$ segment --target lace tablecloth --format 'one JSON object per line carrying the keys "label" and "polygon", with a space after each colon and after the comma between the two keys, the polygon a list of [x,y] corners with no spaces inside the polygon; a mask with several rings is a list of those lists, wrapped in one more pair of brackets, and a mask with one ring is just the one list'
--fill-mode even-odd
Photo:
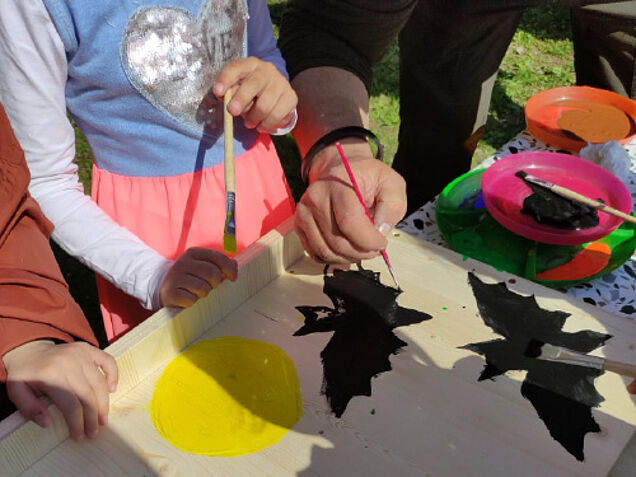
{"label": "lace tablecloth", "polygon": [[[630,260],[612,272],[604,276],[588,282],[584,282],[567,289],[564,293],[600,307],[609,312],[636,320],[636,263]],[[435,220],[435,200],[427,203],[417,211],[405,218],[398,226],[401,231],[414,235],[441,246],[448,247],[441,236]],[[496,153],[479,164],[479,168],[490,166],[499,159],[513,153],[532,151],[552,151],[565,153],[569,151],[559,150],[548,146],[524,131],[507,143]],[[636,141],[633,141],[625,147],[631,159],[631,172],[630,177],[626,184],[631,194],[632,198],[636,198]]]}

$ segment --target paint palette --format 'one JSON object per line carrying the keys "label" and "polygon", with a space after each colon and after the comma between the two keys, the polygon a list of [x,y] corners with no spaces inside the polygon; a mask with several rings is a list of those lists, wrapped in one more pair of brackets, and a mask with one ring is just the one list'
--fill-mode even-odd
{"label": "paint palette", "polygon": [[437,199],[435,209],[437,225],[442,236],[450,248],[457,252],[511,273],[518,275],[550,287],[565,288],[605,275],[624,263],[636,249],[636,225],[626,222],[606,236],[596,241],[581,245],[555,245],[540,243],[522,237],[501,226],[483,206],[482,177],[486,169],[477,169],[460,176],[447,185]]}
{"label": "paint palette", "polygon": [[482,178],[482,188],[486,207],[495,220],[512,232],[523,237],[543,243],[562,245],[578,245],[599,239],[606,236],[621,224],[622,219],[599,211],[599,224],[593,227],[576,230],[563,229],[537,223],[530,215],[522,213],[523,200],[533,192],[515,173],[521,170],[540,178],[572,190],[588,197],[603,201],[608,205],[625,213],[630,213],[632,206],[630,193],[623,183],[609,171],[584,159],[566,154],[546,152],[530,152],[510,155],[500,160],[486,170]]}
{"label": "paint palette", "polygon": [[551,146],[577,152],[588,143],[602,143],[615,140],[622,144],[630,142],[636,135],[636,101],[606,90],[588,87],[561,87],[544,91],[533,96],[528,100],[524,108],[527,127],[532,135]]}

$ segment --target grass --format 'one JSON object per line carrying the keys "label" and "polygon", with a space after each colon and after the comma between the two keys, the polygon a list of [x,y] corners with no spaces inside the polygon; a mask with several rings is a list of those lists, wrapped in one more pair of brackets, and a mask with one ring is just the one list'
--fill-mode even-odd
{"label": "grass", "polygon": [[[545,6],[527,10],[502,63],[494,89],[485,133],[477,148],[473,161],[474,166],[491,154],[524,128],[523,106],[529,97],[540,91],[554,87],[574,84],[573,54],[568,9],[557,3],[551,3]],[[396,150],[399,125],[398,68],[399,56],[398,45],[394,42],[376,67],[370,101],[370,116],[371,128],[379,137],[385,146],[386,161],[390,163]],[[104,345],[103,331],[100,327],[101,321],[98,310],[94,278],[91,272],[56,247],[56,254],[74,295],[100,335],[101,341]],[[273,138],[295,198],[299,198],[303,189],[299,179],[299,155],[291,136]],[[77,142],[76,161],[79,167],[79,175],[86,192],[90,194],[91,160],[90,148],[76,127]],[[268,0],[276,35],[285,4],[287,0]]]}

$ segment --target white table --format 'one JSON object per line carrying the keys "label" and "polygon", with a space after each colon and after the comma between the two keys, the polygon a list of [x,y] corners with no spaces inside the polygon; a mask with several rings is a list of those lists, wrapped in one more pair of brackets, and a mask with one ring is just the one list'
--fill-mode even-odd
{"label": "white table", "polygon": [[[611,313],[630,318],[636,321],[636,263],[629,261],[609,274],[591,281],[581,283],[568,289],[565,293],[591,304],[598,306]],[[448,247],[440,234],[435,218],[435,201],[434,199],[406,218],[398,225],[398,229],[444,247]],[[488,167],[501,158],[514,153],[532,151],[557,151],[563,153],[570,152],[551,147],[533,137],[528,132],[523,131],[506,144],[497,152],[477,166],[479,168]],[[636,198],[636,139],[625,147],[631,159],[631,175],[629,180],[626,184],[633,198]]]}

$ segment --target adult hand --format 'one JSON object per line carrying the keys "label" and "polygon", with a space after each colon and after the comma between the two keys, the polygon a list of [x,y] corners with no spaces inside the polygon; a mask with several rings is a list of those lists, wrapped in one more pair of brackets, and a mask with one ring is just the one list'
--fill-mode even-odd
{"label": "adult hand", "polygon": [[375,226],[368,218],[354,191],[346,171],[340,160],[332,159],[312,167],[310,171],[310,184],[297,206],[295,217],[296,230],[307,252],[317,261],[338,264],[347,264],[374,257],[387,246],[386,237],[391,230],[402,218],[406,210],[406,185],[402,177],[391,168],[380,161],[365,155],[346,155],[362,196],[374,220]]}
{"label": "adult hand", "polygon": [[159,295],[161,306],[168,306],[185,308],[195,303],[199,298],[203,298],[226,278],[233,281],[237,279],[238,267],[236,261],[215,250],[194,247],[187,250],[178,258],[166,274],[160,286]]}
{"label": "adult hand", "polygon": [[43,395],[47,395],[63,414],[72,438],[78,441],[84,435],[90,438],[96,437],[100,425],[106,425],[109,408],[109,392],[114,392],[118,381],[118,372],[116,362],[112,356],[84,342],[79,342],[57,345],[48,340],[36,340],[22,345],[6,353],[2,358],[7,371],[7,391],[10,399],[24,416],[45,428],[51,420],[46,407],[36,397]]}

